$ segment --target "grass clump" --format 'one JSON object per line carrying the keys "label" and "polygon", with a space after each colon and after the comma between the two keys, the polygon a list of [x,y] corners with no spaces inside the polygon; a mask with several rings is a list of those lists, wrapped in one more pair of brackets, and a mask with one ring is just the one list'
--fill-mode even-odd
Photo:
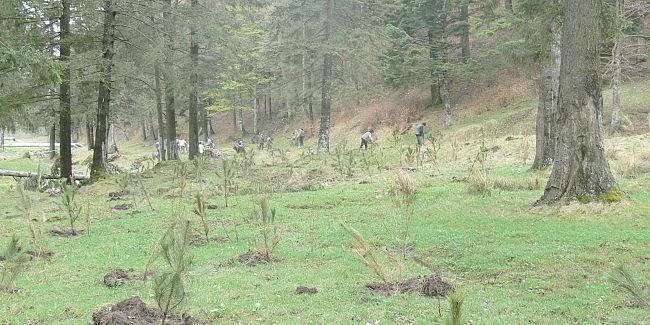
{"label": "grass clump", "polygon": [[650,283],[645,285],[641,284],[636,280],[634,278],[627,268],[621,265],[615,269],[611,278],[612,283],[627,293],[632,300],[635,306],[638,307],[650,308],[650,290],[648,290]]}
{"label": "grass clump", "polygon": [[340,224],[349,234],[352,238],[352,250],[355,254],[357,258],[363,265],[367,267],[375,273],[383,283],[387,285],[398,279],[400,274],[403,273],[404,267],[402,263],[396,258],[390,254],[386,254],[386,258],[382,258],[378,251],[371,245],[367,241],[360,232],[344,223]]}

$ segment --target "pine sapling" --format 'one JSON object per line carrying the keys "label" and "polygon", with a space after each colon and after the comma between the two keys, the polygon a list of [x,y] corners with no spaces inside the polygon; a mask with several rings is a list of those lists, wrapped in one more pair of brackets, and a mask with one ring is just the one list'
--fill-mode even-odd
{"label": "pine sapling", "polygon": [[20,251],[19,242],[18,238],[14,235],[13,235],[7,246],[1,256],[0,263],[0,291],[10,291],[14,288],[15,282],[21,272],[23,271],[28,260],[28,256]]}
{"label": "pine sapling", "polygon": [[181,219],[172,224],[160,240],[150,261],[146,268],[148,270],[151,264],[161,256],[165,265],[165,269],[154,280],[154,297],[162,316],[162,324],[164,325],[171,312],[180,306],[185,300],[187,295],[183,281],[183,276],[191,265],[192,259],[189,253],[189,243],[191,231],[190,221]]}
{"label": "pine sapling", "polygon": [[222,163],[221,170],[216,172],[217,176],[221,179],[224,198],[225,202],[225,206],[228,207],[228,200],[230,189],[234,184],[234,180],[236,173],[234,168],[231,162],[225,159],[222,159]]}
{"label": "pine sapling", "polygon": [[207,218],[206,207],[206,201],[201,193],[197,193],[195,197],[196,201],[196,206],[195,204],[194,212],[200,219],[203,226],[203,234],[205,235],[206,243],[209,243],[209,231],[210,231],[208,222]]}
{"label": "pine sapling", "polygon": [[265,254],[265,258],[270,261],[277,246],[280,240],[280,237],[277,230],[277,226],[275,225],[276,209],[269,207],[268,198],[263,198],[260,202],[260,208],[261,226],[260,230],[262,237],[263,253]]}
{"label": "pine sapling", "polygon": [[62,195],[60,205],[61,207],[67,215],[71,230],[73,236],[78,234],[75,228],[75,224],[81,214],[82,210],[82,206],[80,206],[76,200],[77,189],[74,185],[64,184],[62,186]]}

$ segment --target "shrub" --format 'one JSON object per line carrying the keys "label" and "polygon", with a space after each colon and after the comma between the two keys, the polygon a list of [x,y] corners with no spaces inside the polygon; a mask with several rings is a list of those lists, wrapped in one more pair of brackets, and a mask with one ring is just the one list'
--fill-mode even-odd
{"label": "shrub", "polygon": [[480,149],[475,158],[470,169],[468,178],[469,184],[469,193],[476,193],[485,196],[491,195],[491,187],[488,178],[487,161],[489,149],[486,148],[484,144],[482,144]]}
{"label": "shrub", "polygon": [[607,203],[618,203],[624,200],[624,194],[622,191],[618,190],[611,190],[606,193],[602,195],[600,199],[604,202]]}

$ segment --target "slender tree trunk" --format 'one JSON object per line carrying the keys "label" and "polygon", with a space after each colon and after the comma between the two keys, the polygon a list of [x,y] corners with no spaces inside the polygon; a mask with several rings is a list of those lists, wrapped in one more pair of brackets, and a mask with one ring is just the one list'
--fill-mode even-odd
{"label": "slender tree trunk", "polygon": [[239,130],[238,127],[237,110],[237,108],[234,108],[233,111],[233,127],[235,132],[237,132]]}
{"label": "slender tree trunk", "polygon": [[210,133],[209,118],[207,109],[204,104],[203,106],[200,110],[201,112],[201,116],[202,126],[205,138],[204,139],[207,143],[208,138],[210,137]]}
{"label": "slender tree trunk", "polygon": [[100,63],[100,74],[98,98],[97,123],[97,131],[95,134],[93,157],[91,168],[91,179],[97,180],[105,176],[108,170],[107,152],[104,150],[107,148],[105,135],[109,117],[111,94],[112,74],[114,50],[115,19],[116,13],[113,9],[112,4],[112,0],[104,0],[104,15],[102,45],[102,60]]}
{"label": "slender tree trunk", "polygon": [[451,102],[450,85],[450,81],[448,77],[446,72],[442,72],[440,76],[439,82],[440,88],[440,93],[444,109],[444,128],[450,128],[453,123],[453,107]]}
{"label": "slender tree trunk", "polygon": [[5,129],[4,127],[0,127],[0,149],[3,153],[5,150]]}
{"label": "slender tree trunk", "polygon": [[269,94],[268,99],[268,108],[269,116],[269,120],[271,120],[273,119],[272,110],[272,98]]}
{"label": "slender tree trunk", "polygon": [[[199,47],[196,38],[196,28],[193,23],[191,28],[190,37],[190,59],[191,63],[190,80],[189,109],[189,158],[193,159],[198,156],[199,129],[198,118],[198,77],[197,73],[198,65],[198,55]],[[198,7],[198,0],[191,0],[191,7],[196,14]]]}
{"label": "slender tree trunk", "polygon": [[461,56],[464,63],[468,61],[470,57],[470,31],[469,16],[468,3],[464,2],[461,6],[460,18],[461,22],[460,32],[461,44]]}
{"label": "slender tree trunk", "polygon": [[253,93],[252,103],[254,117],[253,124],[253,131],[256,136],[258,133],[258,110],[259,108],[257,94],[257,92],[254,88]]}
{"label": "slender tree trunk", "polygon": [[162,90],[161,79],[160,64],[157,60],[154,64],[155,92],[156,102],[156,107],[158,130],[157,138],[160,145],[160,156],[161,160],[166,160],[166,144],[165,137],[166,137],[162,98]]}
{"label": "slender tree trunk", "polygon": [[167,36],[166,40],[165,67],[164,71],[165,91],[166,132],[167,150],[167,156],[168,160],[176,160],[179,158],[177,145],[175,140],[177,135],[176,130],[175,102],[174,71],[173,65],[174,61],[174,53],[175,29],[172,11],[172,0],[166,0],[165,9],[163,16],[164,23]]}
{"label": "slender tree trunk", "polygon": [[513,0],[505,0],[505,6],[506,10],[511,11],[512,13],[513,9]]}
{"label": "slender tree trunk", "polygon": [[[307,83],[306,60],[306,54],[307,56],[305,45],[303,44],[303,48],[301,51],[301,82],[302,80],[301,87],[302,85],[301,92],[301,97],[300,102],[302,107],[302,111],[305,112],[307,111],[306,105],[306,95]],[[303,17],[302,26],[302,41],[306,44],[306,22]]]}
{"label": "slender tree trunk", "polygon": [[583,0],[581,1],[565,1],[561,61],[559,117],[557,150],[549,180],[540,202],[550,202],[580,198],[598,199],[614,187],[615,182],[604,154],[603,123],[603,106],[599,71],[600,57],[599,48],[601,0]]}
{"label": "slender tree trunk", "polygon": [[50,159],[52,159],[57,156],[56,155],[56,122],[53,122],[51,128],[50,126],[49,139]]}
{"label": "slender tree trunk", "polygon": [[561,53],[561,28],[559,22],[551,22],[551,28],[552,40],[550,50],[540,63],[539,68],[539,76],[538,87],[539,97],[538,110],[536,120],[536,154],[532,169],[540,170],[552,165],[555,156],[558,118],[558,111],[560,79]]}
{"label": "slender tree trunk", "polygon": [[70,57],[71,51],[70,38],[71,34],[70,29],[70,0],[61,0],[62,13],[60,19],[60,60],[62,64],[61,78],[61,82],[59,91],[60,105],[59,115],[60,119],[59,123],[60,133],[60,152],[61,178],[65,178],[69,184],[72,179],[72,163],[71,140],[71,95],[70,90],[71,78]]}
{"label": "slender tree trunk", "polygon": [[617,22],[618,26],[617,33],[613,49],[613,65],[614,71],[612,79],[612,107],[611,126],[612,130],[616,130],[619,126],[621,107],[621,89],[622,67],[622,52],[621,50],[623,38],[622,24],[621,22],[624,18],[624,14],[623,10],[624,6],[624,0],[616,0],[617,18]]}
{"label": "slender tree trunk", "polygon": [[86,122],[86,132],[87,144],[88,150],[93,150],[94,138],[94,133],[93,128],[94,130],[94,126],[91,122],[87,121]]}
{"label": "slender tree trunk", "polygon": [[320,120],[320,128],[318,144],[318,150],[321,152],[328,152],[329,150],[331,119],[331,97],[332,59],[332,55],[328,47],[331,37],[331,26],[333,10],[333,0],[325,0],[326,19],[325,22],[324,40],[323,44],[327,47],[324,54],[323,65],[322,88],[322,98]]}
{"label": "slender tree trunk", "polygon": [[313,74],[311,70],[310,70],[308,74],[308,107],[310,123],[313,124],[314,122],[313,98]]}
{"label": "slender tree trunk", "polygon": [[147,141],[148,134],[147,129],[147,124],[146,120],[143,120],[141,123],[141,128],[143,139],[143,141]]}

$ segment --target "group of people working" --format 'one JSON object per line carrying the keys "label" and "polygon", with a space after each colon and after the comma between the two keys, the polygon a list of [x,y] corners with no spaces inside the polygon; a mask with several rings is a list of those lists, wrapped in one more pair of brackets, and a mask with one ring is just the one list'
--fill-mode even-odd
{"label": "group of people working", "polygon": [[[264,149],[271,150],[272,146],[272,137],[269,135],[264,135],[263,133],[259,133],[253,141],[254,142],[258,141],[260,150]],[[369,145],[376,140],[373,138],[374,130],[370,127],[361,137],[361,143],[359,149],[367,150]],[[421,122],[416,128],[416,132],[415,133],[418,147],[424,145],[425,140],[426,122]],[[297,147],[303,147],[306,134],[304,129],[300,128],[293,131],[293,144]],[[233,148],[240,158],[245,158],[246,152],[246,146],[243,140],[239,140],[234,144]],[[203,155],[206,147],[214,151],[214,141],[209,137],[205,146],[203,141],[199,141],[198,148],[199,155]],[[176,149],[181,153],[185,153],[187,150],[187,142],[180,138],[176,138]],[[157,159],[161,161],[161,149],[160,142],[156,142]]]}

